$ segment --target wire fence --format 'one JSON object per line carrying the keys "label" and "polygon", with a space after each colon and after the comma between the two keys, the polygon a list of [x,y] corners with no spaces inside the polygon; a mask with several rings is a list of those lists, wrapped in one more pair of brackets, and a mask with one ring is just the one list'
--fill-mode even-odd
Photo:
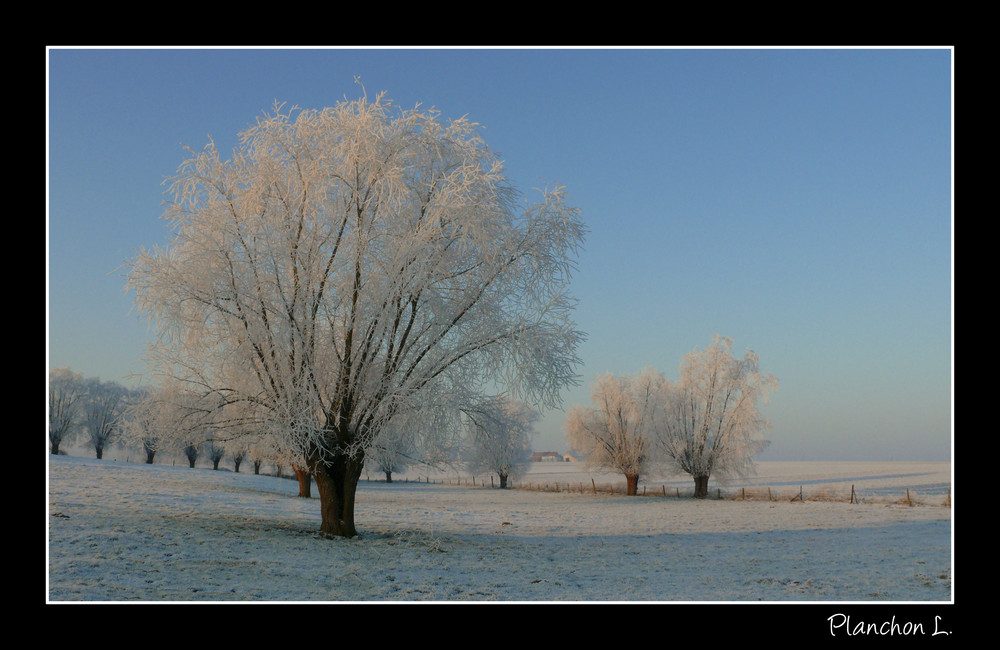
{"label": "wire fence", "polygon": [[[891,486],[887,487],[831,484],[827,483],[806,488],[805,484],[796,486],[783,485],[779,487],[765,486],[712,487],[704,498],[722,500],[805,502],[810,501],[843,502],[855,504],[874,503],[916,506],[952,506],[951,486],[947,484],[929,484],[911,487]],[[585,481],[527,481],[509,482],[507,488],[542,492],[557,492],[627,496],[626,482],[609,482],[599,483],[592,478],[589,483]],[[501,486],[495,476],[481,477],[472,475],[465,477],[425,477],[394,479],[390,482],[436,484],[460,487],[497,489]],[[635,496],[639,497],[682,498],[694,498],[694,489],[662,484],[640,485]],[[365,480],[372,482],[386,482],[386,478],[374,479],[369,476]]]}

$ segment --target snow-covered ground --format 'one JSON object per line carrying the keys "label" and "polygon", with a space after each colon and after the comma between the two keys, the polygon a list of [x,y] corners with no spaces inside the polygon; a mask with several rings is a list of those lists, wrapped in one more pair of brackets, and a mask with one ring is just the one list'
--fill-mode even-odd
{"label": "snow-covered ground", "polygon": [[[469,476],[450,475],[466,485],[426,482],[434,473],[410,469],[407,481],[361,481],[356,512],[358,538],[328,539],[318,535],[318,498],[298,498],[295,480],[221,470],[50,455],[48,485],[48,601],[232,601],[305,602],[327,601],[716,602],[952,602],[952,500],[950,463],[760,463],[756,478],[721,487],[723,497],[757,486],[775,498],[694,500],[683,495],[689,481],[673,478],[646,483],[646,497],[626,497],[591,490],[617,477],[590,475],[578,463],[536,463],[521,484],[583,486],[583,491],[503,490],[468,486]],[[852,485],[863,501],[848,503]],[[802,491],[807,500],[791,499]]]}

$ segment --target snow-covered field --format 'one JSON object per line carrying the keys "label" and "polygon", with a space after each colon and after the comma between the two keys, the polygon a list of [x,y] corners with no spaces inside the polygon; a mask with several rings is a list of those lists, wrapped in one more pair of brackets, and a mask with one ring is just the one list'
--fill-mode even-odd
{"label": "snow-covered field", "polygon": [[[219,470],[50,455],[48,483],[48,601],[253,601],[276,602],[356,601],[683,602],[952,602],[952,500],[950,463],[761,463],[755,479],[721,487],[723,496],[756,486],[775,498],[696,500],[682,496],[689,482],[673,478],[646,483],[647,497],[630,497],[586,490],[618,479],[590,475],[577,463],[535,463],[522,485],[582,484],[582,491],[503,490],[425,482],[430,472],[408,471],[409,481],[361,481],[357,509],[358,538],[330,540],[319,535],[318,498],[299,498],[294,480]],[[851,486],[862,496],[862,503],[848,503]],[[791,500],[801,489],[807,500]]]}

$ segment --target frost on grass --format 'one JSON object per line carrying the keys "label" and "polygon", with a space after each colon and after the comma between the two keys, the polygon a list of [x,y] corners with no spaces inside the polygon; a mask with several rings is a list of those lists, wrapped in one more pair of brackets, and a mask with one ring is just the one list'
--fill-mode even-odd
{"label": "frost on grass", "polygon": [[460,487],[404,482],[361,482],[358,507],[368,525],[354,538],[328,538],[318,533],[318,499],[297,497],[295,481],[207,469],[90,460],[61,456],[49,459],[48,592],[50,601],[269,601],[274,602],[477,601],[575,602],[888,601],[948,602],[951,598],[951,509],[942,507],[824,502],[775,502],[649,498]]}

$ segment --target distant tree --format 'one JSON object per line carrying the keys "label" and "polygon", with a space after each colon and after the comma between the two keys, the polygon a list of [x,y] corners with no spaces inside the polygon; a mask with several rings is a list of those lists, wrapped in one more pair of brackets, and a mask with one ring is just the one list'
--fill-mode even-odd
{"label": "distant tree", "polygon": [[636,495],[639,479],[651,469],[653,462],[652,454],[656,428],[661,425],[664,415],[663,406],[668,383],[661,374],[648,367],[638,376],[615,376],[608,374],[599,376],[592,385],[591,398],[593,407],[574,406],[568,413],[566,424],[569,442],[572,447],[586,455],[586,462],[590,467],[625,474],[628,495]]}
{"label": "distant tree", "polygon": [[245,440],[239,440],[228,446],[228,453],[233,461],[235,473],[239,473],[242,463],[249,453],[249,442]]}
{"label": "distant tree", "polygon": [[190,468],[195,468],[197,459],[201,456],[202,450],[200,442],[192,442],[185,445],[182,451],[188,462]]}
{"label": "distant tree", "polygon": [[[365,458],[384,424],[401,412],[424,403],[430,394],[466,405],[496,384],[537,405],[558,405],[562,389],[576,382],[577,346],[583,338],[571,318],[575,302],[569,291],[570,278],[586,229],[560,187],[542,191],[537,202],[520,206],[520,195],[506,177],[500,158],[482,142],[478,126],[465,118],[444,122],[435,110],[399,109],[381,95],[317,110],[274,110],[240,135],[240,144],[227,161],[212,143],[183,163],[172,183],[166,216],[173,228],[167,247],[141,251],[129,265],[129,288],[135,290],[137,307],[162,331],[148,358],[152,366],[229,403],[250,400],[265,410],[270,433],[297,449],[318,485],[322,533],[354,537],[356,491]],[[255,385],[231,385],[234,367]]]}
{"label": "distant tree", "polygon": [[102,459],[104,450],[121,432],[121,419],[128,401],[129,391],[123,386],[115,382],[101,380],[97,378],[88,378],[84,383],[85,396],[82,402],[83,418],[90,446],[94,448],[97,459]]}
{"label": "distant tree", "polygon": [[206,451],[209,459],[213,466],[213,470],[218,470],[220,462],[225,456],[227,452],[225,447],[223,444],[216,442],[210,441],[206,443]]}
{"label": "distant tree", "polygon": [[753,471],[753,457],[768,445],[762,436],[769,426],[759,411],[758,402],[765,401],[777,387],[777,378],[760,372],[758,356],[748,349],[742,359],[735,359],[731,353],[732,339],[716,335],[711,346],[703,350],[696,349],[684,357],[680,370],[680,380],[670,388],[665,427],[659,430],[657,440],[660,450],[675,468],[692,476],[695,484],[695,497],[707,497],[707,486],[710,476],[743,476]]}
{"label": "distant tree", "polygon": [[140,447],[143,451],[146,464],[153,464],[155,457],[160,451],[180,449],[183,445],[179,443],[177,433],[182,425],[183,414],[172,391],[161,386],[138,389],[134,394],[124,412],[122,433],[125,443]]}
{"label": "distant tree", "polygon": [[[421,455],[416,443],[418,436],[414,434],[415,430],[428,426],[428,422],[421,419],[422,415],[417,409],[406,412],[398,414],[381,428],[372,445],[366,454],[366,466],[371,467],[384,475],[387,483],[392,483],[394,473],[402,473]],[[427,459],[423,461],[430,463]]]}
{"label": "distant tree", "polygon": [[267,435],[258,435],[248,440],[248,450],[247,454],[253,466],[255,475],[259,475],[262,466],[267,462],[278,466],[281,455],[275,443],[275,437]]}
{"label": "distant tree", "polygon": [[400,473],[405,471],[409,464],[409,458],[405,448],[406,438],[395,434],[397,432],[386,427],[376,438],[373,445],[366,455],[366,464],[372,465],[384,475],[387,483],[392,483],[392,473]]}
{"label": "distant tree", "polygon": [[60,450],[60,444],[66,439],[75,433],[81,421],[81,410],[86,393],[83,376],[79,373],[75,373],[66,367],[51,369],[49,375],[49,427],[48,432],[51,454],[58,455]]}
{"label": "distant tree", "polygon": [[498,396],[481,402],[476,407],[464,409],[464,413],[468,420],[472,441],[472,459],[471,466],[475,469],[494,473],[498,476],[500,488],[507,488],[509,480],[516,480],[522,476],[528,467],[534,428],[540,414],[523,403],[505,396]]}

